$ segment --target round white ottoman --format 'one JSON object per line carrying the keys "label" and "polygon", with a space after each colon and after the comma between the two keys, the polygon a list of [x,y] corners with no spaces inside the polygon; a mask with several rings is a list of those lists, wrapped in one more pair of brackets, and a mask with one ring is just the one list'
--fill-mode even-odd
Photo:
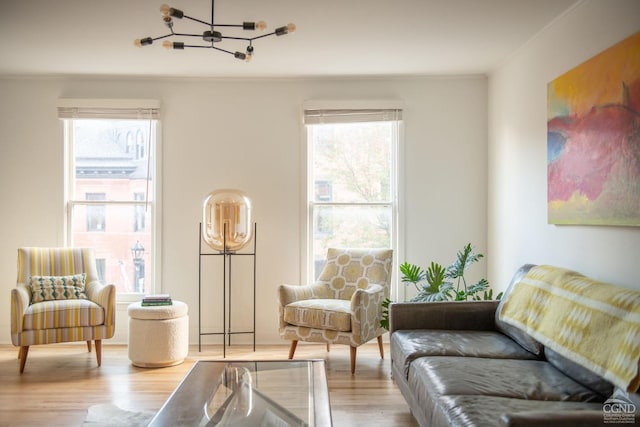
{"label": "round white ottoman", "polygon": [[165,306],[141,306],[140,302],[133,303],[128,306],[129,324],[129,335],[128,356],[134,366],[149,368],[173,366],[183,362],[188,353],[189,337],[188,306],[182,302],[173,300],[173,304]]}

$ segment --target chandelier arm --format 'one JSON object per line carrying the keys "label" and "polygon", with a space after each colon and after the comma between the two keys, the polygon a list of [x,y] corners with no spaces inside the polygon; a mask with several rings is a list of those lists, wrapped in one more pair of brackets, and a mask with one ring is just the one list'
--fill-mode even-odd
{"label": "chandelier arm", "polygon": [[189,20],[203,24],[209,27],[210,27],[214,26],[210,23],[196,18],[195,18],[185,15],[184,14],[183,18],[189,19]]}
{"label": "chandelier arm", "polygon": [[231,52],[231,51],[216,47],[212,45],[211,48],[219,51],[227,53],[233,55],[235,55],[235,52]]}
{"label": "chandelier arm", "polygon": [[182,37],[195,37],[202,38],[202,34],[184,33],[174,33],[171,35]]}
{"label": "chandelier arm", "polygon": [[[185,15],[182,17],[198,23],[205,25],[209,27],[212,27],[211,23],[195,18]],[[212,26],[219,27],[239,28],[243,28],[245,27],[241,24],[215,24]]]}
{"label": "chandelier arm", "polygon": [[155,37],[149,38],[153,41],[160,40],[166,38],[171,37],[175,34],[173,33],[171,33],[169,34],[157,37]]}
{"label": "chandelier arm", "polygon": [[275,31],[270,33],[264,34],[250,38],[248,38],[245,40],[251,41],[262,38],[274,35],[277,33]]}
{"label": "chandelier arm", "polygon": [[189,45],[185,44],[184,47],[187,48],[196,48],[209,49],[213,49],[226,53],[233,55],[235,55],[235,52],[233,52],[220,48],[216,47],[212,45]]}
{"label": "chandelier arm", "polygon": [[214,47],[210,45],[191,45],[185,44],[184,47],[187,48],[197,48],[210,49]]}
{"label": "chandelier arm", "polygon": [[240,37],[228,36],[224,36],[224,35],[220,37],[223,39],[236,40],[247,41],[251,41],[254,39],[250,38]]}
{"label": "chandelier arm", "polygon": [[241,24],[215,24],[216,27],[228,27],[243,28],[243,25]]}

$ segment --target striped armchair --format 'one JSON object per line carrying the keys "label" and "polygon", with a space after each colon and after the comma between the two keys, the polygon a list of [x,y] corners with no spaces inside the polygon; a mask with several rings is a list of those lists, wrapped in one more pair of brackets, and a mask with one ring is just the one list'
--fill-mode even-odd
{"label": "striped armchair", "polygon": [[355,364],[357,347],[377,337],[381,357],[384,357],[382,342],[382,336],[386,331],[379,326],[382,315],[382,302],[389,297],[389,290],[392,273],[392,259],[393,251],[389,249],[343,249],[329,248],[327,255],[327,262],[317,281],[311,285],[300,286],[280,285],[278,289],[279,317],[279,335],[285,340],[291,340],[289,359],[293,358],[298,341],[326,343],[328,351],[330,344],[345,344],[350,346],[350,363],[351,373],[355,374]]}
{"label": "striped armchair", "polygon": [[95,341],[97,364],[101,366],[101,340],[113,337],[115,330],[115,286],[99,284],[94,250],[90,248],[19,248],[17,286],[11,291],[11,336],[13,345],[19,346],[20,373],[23,373],[30,345],[82,341],[86,341],[88,349],[91,352],[91,340]]}

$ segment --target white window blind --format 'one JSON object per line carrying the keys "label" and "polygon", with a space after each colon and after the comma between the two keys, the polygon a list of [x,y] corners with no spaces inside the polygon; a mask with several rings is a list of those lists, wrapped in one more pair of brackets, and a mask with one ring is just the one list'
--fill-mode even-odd
{"label": "white window blind", "polygon": [[386,121],[396,121],[402,119],[402,110],[398,109],[364,109],[356,110],[346,109],[342,110],[305,110],[304,115],[304,123],[307,125],[317,124],[360,123]]}
{"label": "white window blind", "polygon": [[160,117],[160,104],[159,100],[141,99],[122,100],[118,99],[71,99],[66,98],[57,100],[58,116],[61,119],[149,119],[158,120]]}

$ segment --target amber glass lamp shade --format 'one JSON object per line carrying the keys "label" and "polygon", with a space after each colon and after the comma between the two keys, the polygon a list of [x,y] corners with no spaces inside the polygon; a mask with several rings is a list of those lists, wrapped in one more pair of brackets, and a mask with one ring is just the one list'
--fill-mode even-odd
{"label": "amber glass lamp shade", "polygon": [[205,199],[203,205],[203,226],[202,231],[204,241],[213,249],[222,252],[234,252],[243,248],[252,238],[251,215],[251,201],[244,193],[238,190],[224,189],[211,192]]}

